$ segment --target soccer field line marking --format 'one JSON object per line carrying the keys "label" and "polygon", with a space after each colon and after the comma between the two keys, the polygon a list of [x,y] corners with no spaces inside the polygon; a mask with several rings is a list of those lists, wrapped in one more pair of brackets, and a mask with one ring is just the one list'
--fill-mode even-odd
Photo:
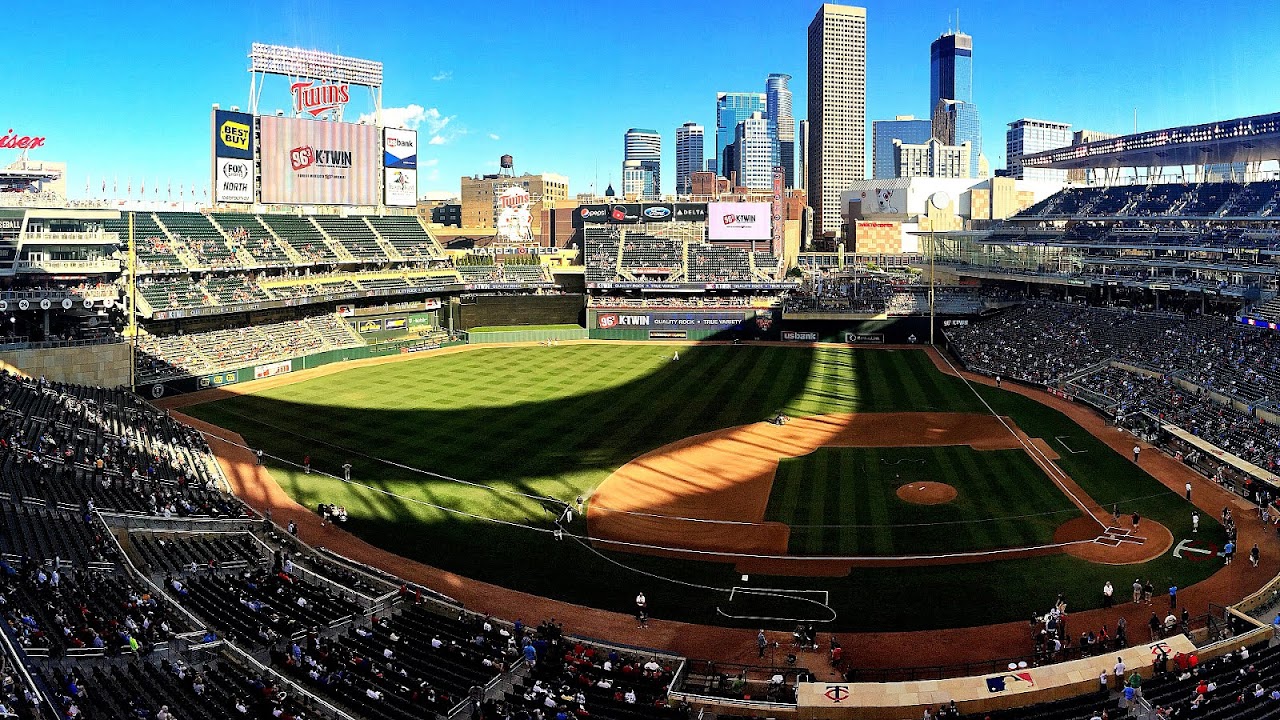
{"label": "soccer field line marking", "polygon": [[1009,432],[1028,453],[1032,458],[1049,476],[1051,480],[1063,492],[1083,511],[1103,528],[1108,525],[1065,484],[1070,477],[1048,458],[1046,454],[1032,443],[1025,441],[1003,417],[998,414],[965,376],[954,366],[946,355],[934,347],[933,351],[939,355],[952,371],[971,391],[987,409]]}
{"label": "soccer field line marking", "polygon": [[1071,437],[1069,436],[1055,436],[1055,438],[1069,453],[1074,454],[1080,454],[1087,453],[1087,450],[1076,450],[1067,445],[1063,438],[1066,437]]}

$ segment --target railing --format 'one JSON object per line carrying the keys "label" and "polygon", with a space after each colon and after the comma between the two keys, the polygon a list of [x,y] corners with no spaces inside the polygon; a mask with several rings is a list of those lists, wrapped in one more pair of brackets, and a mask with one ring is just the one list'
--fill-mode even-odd
{"label": "railing", "polygon": [[115,335],[110,335],[98,338],[77,340],[57,341],[47,341],[31,342],[25,338],[8,338],[0,341],[0,351],[31,349],[46,349],[89,346],[121,342],[122,338]]}
{"label": "railing", "polygon": [[118,272],[121,266],[119,260],[106,259],[98,260],[20,260],[15,263],[15,269],[20,272],[24,271],[39,272],[78,272],[87,273],[110,272]]}
{"label": "railing", "polygon": [[114,231],[49,232],[28,232],[21,233],[19,240],[21,244],[91,243],[96,244],[120,244],[119,233]]}

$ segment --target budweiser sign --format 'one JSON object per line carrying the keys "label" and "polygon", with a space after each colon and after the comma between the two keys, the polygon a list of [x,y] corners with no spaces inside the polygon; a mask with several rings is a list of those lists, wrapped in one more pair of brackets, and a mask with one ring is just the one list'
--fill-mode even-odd
{"label": "budweiser sign", "polygon": [[42,136],[28,136],[17,134],[11,127],[4,135],[0,136],[0,149],[32,149],[40,147],[44,145],[46,138]]}
{"label": "budweiser sign", "polygon": [[340,108],[350,101],[349,85],[345,83],[321,83],[316,81],[294,82],[290,87],[294,100],[294,112],[307,112],[313,116],[317,116],[326,111]]}

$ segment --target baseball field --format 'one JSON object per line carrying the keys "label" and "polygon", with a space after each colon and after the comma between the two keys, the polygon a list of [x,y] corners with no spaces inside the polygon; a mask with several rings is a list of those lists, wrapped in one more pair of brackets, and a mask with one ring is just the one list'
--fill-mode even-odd
{"label": "baseball field", "polygon": [[[235,431],[265,452],[272,476],[305,508],[328,502],[347,507],[348,530],[389,551],[470,577],[584,605],[625,612],[643,589],[655,617],[734,626],[821,619],[840,630],[903,630],[975,626],[1030,617],[1063,592],[1075,610],[1099,606],[1105,581],[1124,589],[1135,576],[1184,587],[1209,576],[1219,564],[1174,557],[1168,542],[1190,537],[1190,504],[1062,414],[1019,394],[968,383],[940,371],[924,351],[835,347],[677,346],[644,344],[565,344],[556,346],[490,347],[353,369],[188,407],[183,412]],[[1196,538],[1221,544],[1222,528],[1206,516]],[[340,479],[345,463],[352,465],[352,482]]]}

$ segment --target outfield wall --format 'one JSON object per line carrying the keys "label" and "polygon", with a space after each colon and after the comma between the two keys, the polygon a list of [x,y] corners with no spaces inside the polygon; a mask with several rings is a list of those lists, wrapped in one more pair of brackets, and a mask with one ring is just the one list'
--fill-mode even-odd
{"label": "outfield wall", "polygon": [[448,346],[463,343],[425,343],[417,339],[413,339],[345,349],[330,350],[286,360],[244,367],[215,374],[183,378],[139,385],[137,389],[138,394],[146,398],[158,399],[166,396],[225,386],[317,367],[331,363],[408,353]]}
{"label": "outfield wall", "polygon": [[468,333],[468,341],[472,344],[536,342],[580,340],[589,338],[586,330],[582,328],[577,329],[551,329],[507,331],[486,331],[482,332],[472,331]]}

